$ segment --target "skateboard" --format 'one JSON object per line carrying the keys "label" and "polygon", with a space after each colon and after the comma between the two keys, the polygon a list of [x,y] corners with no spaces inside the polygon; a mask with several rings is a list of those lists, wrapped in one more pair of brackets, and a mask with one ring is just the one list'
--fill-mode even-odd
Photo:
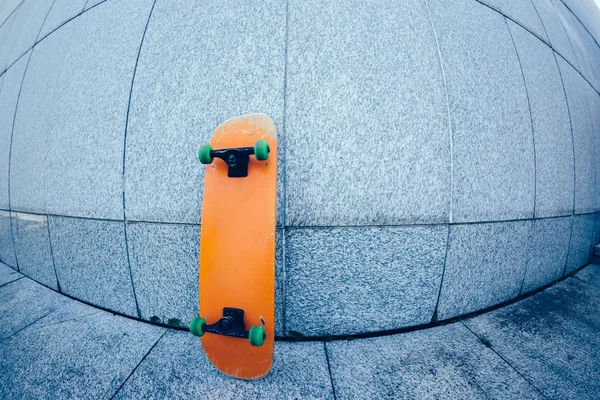
{"label": "skateboard", "polygon": [[199,296],[200,316],[190,321],[190,331],[201,338],[203,348],[208,358],[217,369],[232,377],[249,380],[258,379],[269,373],[273,359],[274,335],[274,307],[277,147],[277,136],[274,123],[268,116],[261,114],[249,114],[233,118],[218,126],[208,144],[198,149],[198,159],[206,165],[202,206],[199,273]]}

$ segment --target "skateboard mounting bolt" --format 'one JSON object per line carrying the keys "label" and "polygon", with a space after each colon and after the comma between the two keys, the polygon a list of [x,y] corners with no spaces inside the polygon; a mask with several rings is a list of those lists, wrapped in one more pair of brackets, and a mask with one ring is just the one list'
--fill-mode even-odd
{"label": "skateboard mounting bolt", "polygon": [[229,154],[228,158],[228,162],[231,163],[235,163],[237,160],[237,158],[235,154]]}
{"label": "skateboard mounting bolt", "polygon": [[225,317],[220,320],[220,327],[225,330],[230,330],[232,326],[232,322],[230,318]]}

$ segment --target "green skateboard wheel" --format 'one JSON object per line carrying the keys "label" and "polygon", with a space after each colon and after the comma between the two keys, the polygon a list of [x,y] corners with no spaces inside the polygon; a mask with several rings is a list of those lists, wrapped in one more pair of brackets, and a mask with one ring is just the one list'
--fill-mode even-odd
{"label": "green skateboard wheel", "polygon": [[212,147],[209,145],[204,145],[199,148],[198,153],[198,157],[199,161],[203,164],[211,164],[213,160],[213,158],[210,154],[211,150],[212,152]]}
{"label": "green skateboard wheel", "polygon": [[193,335],[200,337],[202,337],[204,333],[203,328],[203,327],[206,323],[205,319],[197,317],[191,320],[189,325],[190,331]]}
{"label": "green skateboard wheel", "polygon": [[269,146],[267,141],[265,140],[259,140],[255,143],[254,150],[254,154],[257,160],[261,161],[269,159],[268,158],[269,150]]}
{"label": "green skateboard wheel", "polygon": [[265,331],[263,326],[253,326],[250,328],[249,335],[249,341],[252,346],[261,346],[264,344],[265,336]]}

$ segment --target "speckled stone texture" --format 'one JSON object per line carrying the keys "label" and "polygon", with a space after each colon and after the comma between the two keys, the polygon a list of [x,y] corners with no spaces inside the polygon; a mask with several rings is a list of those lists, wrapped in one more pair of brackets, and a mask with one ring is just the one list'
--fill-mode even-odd
{"label": "speckled stone texture", "polygon": [[[0,4],[0,26],[4,24],[4,23],[14,12],[21,4],[24,0],[6,0],[1,3]],[[1,44],[0,42],[0,46],[1,48]]]}
{"label": "speckled stone texture", "polygon": [[595,217],[592,213],[585,215],[578,215],[573,217],[572,230],[566,267],[565,274],[567,274],[588,263],[591,255],[593,246],[592,241],[594,234]]}
{"label": "speckled stone texture", "polygon": [[439,57],[434,34],[425,3],[421,1],[412,0],[398,3],[348,1],[342,6],[334,2],[306,1],[290,2],[286,118],[286,224],[293,226],[367,225],[444,222],[449,221],[450,193],[450,137],[447,105]]}
{"label": "speckled stone texture", "polygon": [[596,398],[600,392],[600,381],[597,376],[600,369],[600,315],[598,311],[600,304],[597,288],[600,284],[599,274],[591,284],[575,278],[569,278],[564,282],[523,301],[465,322],[467,326],[481,338],[489,343],[493,350],[541,391],[545,398],[561,399]]}
{"label": "speckled stone texture", "polygon": [[573,206],[574,176],[573,147],[568,108],[559,70],[552,50],[546,45],[527,31],[511,21],[507,21],[518,53],[527,89],[533,127],[535,154],[535,193],[535,218],[552,216],[571,215]]}
{"label": "speckled stone texture", "polygon": [[196,154],[198,147],[206,143],[219,124],[238,115],[257,112],[268,114],[274,121],[279,135],[278,217],[283,216],[283,169],[284,155],[283,100],[285,49],[285,3],[275,0],[241,3],[233,0],[213,1],[204,2],[200,8],[196,3],[187,1],[156,2],[141,51],[133,88],[127,133],[125,180],[127,219],[132,220],[189,223],[198,223],[200,219],[205,166],[199,163]]}
{"label": "speckled stone texture", "polygon": [[138,317],[126,252],[123,222],[90,220],[71,218],[56,217],[50,216],[49,220],[51,241],[53,249],[56,271],[63,292],[78,299],[132,316]]}
{"label": "speckled stone texture", "polygon": [[450,231],[445,270],[438,308],[438,321],[480,310],[511,299],[519,295],[528,262],[531,243],[532,221],[516,221],[499,223],[456,225],[450,227]]}
{"label": "speckled stone texture", "polygon": [[127,233],[132,274],[141,315],[144,319],[171,325],[187,327],[191,319],[199,315],[198,304],[198,275],[200,227],[196,225],[174,225],[147,223],[127,223]]}
{"label": "speckled stone texture", "polygon": [[88,0],[85,6],[85,10],[87,10],[91,8],[100,4],[101,3],[103,3],[107,0]]}
{"label": "speckled stone texture", "polygon": [[458,398],[479,399],[502,398],[536,399],[541,398],[535,389],[513,369],[499,358],[483,344],[467,329],[459,323],[451,325],[403,334],[369,339],[360,339],[352,341],[338,341],[327,343],[332,378],[337,398],[347,399],[354,398],[399,398],[403,399]]}
{"label": "speckled stone texture", "polygon": [[533,226],[532,243],[529,260],[526,266],[526,271],[521,290],[522,295],[561,278],[567,261],[567,256],[571,234],[572,217],[564,217],[562,218],[538,219],[533,222]]}
{"label": "speckled stone texture", "polygon": [[452,222],[493,221],[497,220],[529,218],[533,217],[534,193],[534,152],[531,123],[525,86],[514,46],[504,18],[500,14],[481,4],[470,0],[445,1],[441,0],[429,0],[429,4],[439,43],[447,82],[452,129],[453,160],[452,213]]}
{"label": "speckled stone texture", "polygon": [[54,265],[47,221],[47,216],[17,213],[11,213],[12,223],[12,229],[16,254],[19,262],[19,268],[20,272],[42,284],[58,291],[58,284],[56,275]]}
{"label": "speckled stone texture", "polygon": [[600,213],[596,213],[595,216],[594,234],[592,244],[593,245],[600,243]]}
{"label": "speckled stone texture", "polygon": [[312,336],[329,335],[341,335],[393,329],[413,325],[428,323],[432,317],[440,285],[444,260],[447,234],[447,226],[421,226],[417,227],[377,228],[331,228],[313,229],[305,228],[291,229],[286,232],[286,294],[286,330],[288,334]]}
{"label": "speckled stone texture", "polygon": [[568,36],[558,15],[552,0],[531,0],[536,9],[548,36],[552,48],[573,64],[578,65]]}
{"label": "speckled stone texture", "polygon": [[97,314],[60,323],[41,326],[34,324],[11,338],[0,343],[0,370],[4,371],[3,378],[0,382],[0,398],[46,398],[50,392],[53,398],[110,398],[163,334],[164,329],[134,321],[129,319],[102,312]]}
{"label": "speckled stone texture", "polygon": [[600,282],[600,264],[592,264],[581,270],[576,273],[575,278],[582,280],[593,285],[598,285]]}
{"label": "speckled stone texture", "polygon": [[55,0],[48,14],[40,32],[38,40],[41,40],[51,32],[69,20],[81,13],[86,3],[86,0]]}
{"label": "speckled stone texture", "polygon": [[0,286],[3,286],[9,283],[22,278],[24,276],[19,273],[15,271],[15,270],[0,262]]}
{"label": "speckled stone texture", "polygon": [[560,58],[557,58],[565,88],[570,113],[574,146],[575,172],[575,198],[574,210],[576,214],[594,212],[597,204],[596,171],[597,157],[594,161],[595,150],[594,145],[596,141],[593,137],[594,125],[593,116],[590,101],[591,96],[597,95],[592,88],[570,65]]}
{"label": "speckled stone texture", "polygon": [[2,262],[14,269],[17,269],[17,262],[14,247],[10,218],[10,212],[2,210],[0,210],[0,262]]}
{"label": "speckled stone texture", "polygon": [[480,1],[501,13],[525,28],[532,33],[545,42],[549,42],[546,32],[538,14],[531,0],[480,0]]}
{"label": "speckled stone texture", "polygon": [[12,161],[15,171],[11,171],[11,195],[18,210],[86,217],[117,219],[123,219],[123,158],[124,130],[132,75],[143,32],[153,0],[107,2],[82,15],[55,32],[37,45],[31,59],[23,85],[14,131]]}
{"label": "speckled stone texture", "polygon": [[27,62],[28,56],[22,58],[0,78],[1,82],[0,91],[0,208],[9,210],[9,191],[8,187],[9,165],[9,159],[13,124],[17,101]]}
{"label": "speckled stone texture", "polygon": [[14,21],[3,45],[0,55],[0,71],[7,69],[20,57],[28,51],[35,43],[41,28],[54,0],[25,0],[19,8],[14,17]]}
{"label": "speckled stone texture", "polygon": [[595,0],[565,0],[564,3],[573,13],[577,18],[595,39],[597,43],[600,43],[600,27],[597,22],[600,20],[600,9]]}
{"label": "speckled stone texture", "polygon": [[323,343],[319,342],[297,343],[276,342],[274,352],[274,363],[270,372],[265,378],[254,381],[235,380],[220,373],[209,362],[203,352],[199,339],[188,333],[169,331],[159,342],[149,355],[133,374],[118,393],[115,399],[145,398],[189,398],[203,396],[208,398],[253,399],[334,399]]}

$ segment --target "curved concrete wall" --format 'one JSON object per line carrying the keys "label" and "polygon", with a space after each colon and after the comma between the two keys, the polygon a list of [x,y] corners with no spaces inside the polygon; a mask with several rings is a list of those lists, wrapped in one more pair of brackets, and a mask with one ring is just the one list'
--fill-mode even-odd
{"label": "curved concrete wall", "polygon": [[279,335],[340,335],[399,328],[450,318],[501,303],[553,281],[586,263],[592,246],[600,237],[600,51],[598,34],[588,0],[476,1],[411,0],[392,4],[386,1],[330,3],[320,1],[202,2],[150,0],[106,1],[27,0],[0,8],[0,158],[0,248],[0,260],[45,285],[87,302],[146,320],[184,325],[198,313],[197,267],[203,168],[195,158],[195,148],[207,141],[215,127],[227,118],[252,111],[270,114],[280,133],[277,251],[277,331]]}

